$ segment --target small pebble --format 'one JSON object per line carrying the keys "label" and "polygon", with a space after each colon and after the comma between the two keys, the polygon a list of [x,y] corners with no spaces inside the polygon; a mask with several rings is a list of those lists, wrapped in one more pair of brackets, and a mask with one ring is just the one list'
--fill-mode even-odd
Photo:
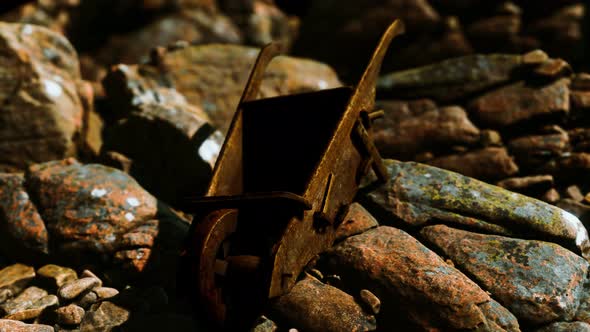
{"label": "small pebble", "polygon": [[67,325],[75,325],[80,324],[85,313],[84,309],[74,304],[69,305],[64,307],[59,308],[55,311],[56,315],[57,323]]}
{"label": "small pebble", "polygon": [[373,294],[373,293],[366,289],[362,289],[360,292],[360,298],[365,306],[366,307],[370,310],[369,313],[376,314],[380,313],[380,309],[381,303],[378,297]]}
{"label": "small pebble", "polygon": [[95,278],[98,280],[99,280],[100,284],[97,286],[95,287],[101,287],[102,285],[102,280],[91,271],[86,269],[84,270],[83,270],[80,276],[80,278],[84,278],[88,277]]}
{"label": "small pebble", "polygon": [[56,306],[60,303],[56,295],[48,295],[34,302],[25,309],[14,313],[3,318],[22,321],[30,320],[39,317],[44,310],[49,307]]}
{"label": "small pebble", "polygon": [[115,296],[119,294],[119,292],[117,289],[108,287],[98,287],[92,290],[94,291],[92,292],[96,293],[97,297],[101,300],[110,298]]}
{"label": "small pebble", "polygon": [[15,331],[22,332],[55,332],[54,328],[51,326],[39,324],[27,324],[19,321],[7,319],[0,319],[0,331],[5,332],[11,332]]}
{"label": "small pebble", "polygon": [[58,296],[63,299],[70,300],[75,298],[84,292],[100,285],[101,281],[94,277],[85,277],[80,279],[68,282],[58,289]]}
{"label": "small pebble", "polygon": [[60,287],[66,283],[73,280],[77,279],[78,277],[76,273],[73,269],[52,264],[48,264],[38,269],[37,272],[38,277],[43,281],[50,283],[50,286],[54,288],[54,290]]}

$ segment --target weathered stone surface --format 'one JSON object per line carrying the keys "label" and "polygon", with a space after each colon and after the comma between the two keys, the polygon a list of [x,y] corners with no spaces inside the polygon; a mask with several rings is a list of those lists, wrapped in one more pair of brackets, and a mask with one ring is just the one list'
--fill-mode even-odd
{"label": "weathered stone surface", "polygon": [[418,152],[449,148],[454,145],[472,145],[478,142],[480,138],[480,130],[473,125],[462,108],[457,106],[438,108],[433,104],[431,109],[429,103],[419,100],[410,102],[394,101],[380,101],[378,106],[386,112],[384,118],[375,121],[373,132],[375,143],[384,157],[409,159],[415,156]]}
{"label": "weathered stone surface", "polygon": [[[155,100],[148,103],[140,104],[125,117],[109,127],[105,132],[103,152],[118,153],[130,158],[133,162],[129,170],[131,175],[145,188],[159,198],[171,204],[180,204],[185,197],[197,195],[204,192],[211,178],[212,170],[223,142],[223,136],[212,128],[208,116],[201,110],[185,103],[187,101],[171,102],[164,100],[157,102]],[[164,162],[154,163],[156,159]],[[144,147],[150,145],[150,150]]]}
{"label": "weathered stone surface", "polygon": [[411,225],[419,226],[431,221],[440,221],[457,224],[494,233],[505,234],[519,233],[522,229],[528,237],[538,236],[544,239],[548,237],[559,239],[571,246],[577,246],[584,257],[588,257],[590,250],[587,231],[579,220],[571,214],[547,203],[499,188],[462,175],[434,167],[412,162],[405,163],[392,160],[385,160],[391,178],[389,182],[377,188],[368,187],[361,192],[365,206],[382,221],[400,219]]}
{"label": "weathered stone surface", "polygon": [[539,165],[548,159],[561,156],[566,152],[570,150],[569,137],[567,132],[561,131],[563,132],[543,135],[533,135],[521,137],[512,140],[507,144],[510,151],[515,157],[519,165],[522,165],[526,167],[534,167]]}
{"label": "weathered stone surface", "polygon": [[99,300],[98,296],[94,290],[86,292],[78,297],[73,303],[85,309],[88,309],[92,305],[98,302]]}
{"label": "weathered stone surface", "polygon": [[54,332],[54,328],[52,326],[39,324],[27,324],[19,321],[6,319],[0,319],[0,332]]}
{"label": "weathered stone surface", "polygon": [[[473,329],[483,325],[487,326],[498,317],[487,316],[488,309],[482,310],[482,306],[491,300],[487,293],[455,268],[447,264],[437,255],[408,234],[398,229],[382,226],[349,238],[327,251],[327,263],[331,269],[339,272],[344,283],[348,283],[348,287],[368,289],[382,300],[380,326],[405,327],[399,317],[405,317],[421,329],[438,329],[442,330]],[[504,319],[517,324],[514,318],[506,311]]]}
{"label": "weathered stone surface", "polygon": [[93,292],[97,294],[98,299],[102,300],[110,298],[115,296],[120,293],[117,289],[108,287],[98,287],[93,289]]}
{"label": "weathered stone surface", "polygon": [[364,312],[360,306],[355,302],[353,297],[334,287],[321,282],[310,276],[308,276],[296,284],[288,294],[282,296],[272,304],[272,310],[302,331],[374,331],[376,327],[375,317]]}
{"label": "weathered stone surface", "polygon": [[488,319],[488,324],[481,329],[484,331],[520,331],[519,323],[516,317],[506,308],[493,299],[481,305],[480,308],[484,314]]}
{"label": "weathered stone surface", "polygon": [[56,313],[56,319],[57,323],[61,324],[70,325],[75,325],[80,324],[85,313],[84,309],[74,304],[69,305],[64,307],[59,308],[55,311]]}
{"label": "weathered stone surface", "polygon": [[524,240],[491,235],[478,234],[455,229],[442,225],[425,227],[420,233],[447,256],[453,260],[455,264],[473,276],[482,287],[488,291],[523,322],[534,324],[548,323],[557,320],[571,320],[575,315],[580,302],[589,264],[584,259],[553,243],[531,240]]}
{"label": "weathered stone surface", "polygon": [[106,64],[131,63],[145,62],[148,58],[151,49],[158,46],[167,46],[181,40],[195,45],[200,44],[218,43],[225,44],[241,44],[243,39],[239,30],[228,17],[220,13],[214,13],[200,9],[181,10],[162,17],[138,30],[125,35],[113,36],[101,51],[98,56],[101,61]]}
{"label": "weathered stone surface", "polygon": [[8,300],[0,305],[0,308],[5,315],[9,315],[17,312],[27,308],[34,302],[39,299],[49,294],[48,292],[38,287],[33,286],[27,288],[16,297]]}
{"label": "weathered stone surface", "polygon": [[382,92],[400,97],[425,98],[432,98],[438,101],[450,101],[467,97],[477,92],[485,90],[493,86],[510,81],[514,71],[524,65],[524,56],[516,55],[493,54],[491,55],[471,55],[447,60],[423,67],[390,73],[381,77],[378,83],[378,87]]}
{"label": "weathered stone surface", "polygon": [[[190,104],[201,108],[208,114],[214,125],[224,132],[228,129],[231,119],[239,101],[252,66],[258,54],[258,49],[234,45],[214,45],[192,46],[168,51],[158,55],[148,65],[141,65],[138,69],[141,74],[139,79],[129,67],[117,67],[108,74],[104,82],[107,95],[118,105],[132,105],[146,95],[154,95],[150,90],[160,87],[173,87],[185,96]],[[299,92],[312,91],[341,86],[334,71],[326,65],[314,61],[287,57],[279,57],[272,62],[265,74],[265,78],[261,88],[261,97],[268,97]],[[135,89],[138,85],[143,89]]]}
{"label": "weathered stone surface", "polygon": [[66,283],[58,289],[58,293],[59,297],[65,300],[70,300],[75,298],[86,291],[90,290],[97,286],[101,283],[99,279],[91,277],[85,277],[80,279],[74,280]]}
{"label": "weathered stone surface", "polygon": [[3,124],[0,130],[0,169],[23,169],[31,163],[63,158],[75,154],[75,136],[81,128],[84,110],[77,90],[80,77],[76,52],[64,37],[47,29],[38,26],[2,23],[0,27],[0,43],[3,54],[0,60],[2,71],[0,83],[0,102],[2,109],[0,120]]}
{"label": "weathered stone surface", "polygon": [[343,219],[342,223],[338,227],[336,231],[336,240],[338,241],[353,235],[359,234],[367,230],[378,226],[379,225],[376,219],[360,204],[355,202],[350,205],[346,214]]}
{"label": "weathered stone surface", "polygon": [[535,176],[518,177],[505,179],[497,183],[498,186],[508,190],[530,195],[538,194],[543,193],[552,188],[554,181],[553,176],[549,175],[533,175]]}
{"label": "weathered stone surface", "polygon": [[91,310],[85,314],[80,325],[80,330],[91,332],[108,331],[125,323],[130,318],[130,312],[124,308],[108,301],[105,301],[93,306]]}
{"label": "weathered stone surface", "polygon": [[590,332],[590,324],[583,322],[557,322],[548,325],[548,326],[535,330],[535,332]]}
{"label": "weathered stone surface", "polygon": [[42,256],[48,253],[48,236],[46,227],[41,217],[26,191],[23,185],[23,176],[19,174],[0,174],[0,247],[3,253],[15,258],[29,258]]}
{"label": "weathered stone surface", "polygon": [[472,150],[465,153],[443,156],[427,161],[428,164],[460,173],[466,176],[488,181],[494,181],[512,176],[518,173],[519,169],[518,167],[506,149],[502,147],[489,147],[481,149]]}
{"label": "weathered stone surface", "polygon": [[47,295],[32,302],[28,302],[27,306],[18,310],[11,314],[4,317],[4,318],[9,319],[23,321],[27,321],[39,317],[44,310],[50,307],[58,306],[59,302],[57,296],[53,295]]}
{"label": "weathered stone surface", "polygon": [[128,249],[121,246],[121,238],[126,232],[131,232],[156,216],[158,205],[156,199],[144,190],[128,175],[117,170],[95,164],[83,165],[69,159],[35,165],[30,168],[26,176],[29,193],[35,197],[42,216],[47,221],[50,234],[54,242],[55,253],[60,253],[72,259],[88,260],[87,254],[113,254],[118,250]]}
{"label": "weathered stone surface", "polygon": [[523,82],[519,82],[494,90],[474,99],[468,106],[468,110],[476,118],[477,122],[487,126],[495,128],[505,126],[514,125],[526,120],[533,120],[540,117],[557,116],[563,116],[569,112],[569,88],[568,90],[569,79],[561,79],[543,87],[530,86]]}
{"label": "weathered stone surface", "polygon": [[5,290],[3,289],[9,290],[12,294],[16,294],[23,290],[35,276],[35,272],[34,268],[26,265],[20,264],[16,264],[3,268],[0,272],[0,289]]}
{"label": "weathered stone surface", "polygon": [[60,266],[52,264],[49,264],[42,267],[37,270],[37,276],[40,282],[44,283],[48,287],[51,289],[56,290],[67,282],[72,281],[78,278],[76,271],[70,268]]}

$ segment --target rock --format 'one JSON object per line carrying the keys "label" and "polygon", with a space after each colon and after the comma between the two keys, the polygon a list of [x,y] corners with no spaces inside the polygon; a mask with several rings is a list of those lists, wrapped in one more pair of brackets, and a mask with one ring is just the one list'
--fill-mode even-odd
{"label": "rock", "polygon": [[555,188],[551,188],[544,194],[540,197],[540,199],[548,203],[555,205],[560,199],[561,198],[559,193]]}
{"label": "rock", "polygon": [[27,288],[16,297],[11,299],[0,305],[0,308],[5,315],[9,315],[17,312],[27,308],[34,302],[38,300],[43,297],[48,295],[48,292],[38,287],[33,286]]}
{"label": "rock", "polygon": [[572,74],[572,68],[567,62],[562,59],[549,59],[536,68],[535,67],[534,73],[540,77],[549,78],[557,78],[561,76],[564,76]]}
{"label": "rock", "polygon": [[585,198],[580,189],[577,185],[570,185],[572,186],[568,186],[565,190],[566,193],[568,198],[570,198],[575,201],[580,202]]}
{"label": "rock", "polygon": [[44,283],[48,287],[53,290],[57,290],[58,288],[62,286],[66,283],[78,279],[77,273],[73,269],[52,264],[49,264],[42,267],[37,270],[37,276],[40,282]]}
{"label": "rock", "polygon": [[94,305],[90,311],[85,314],[80,325],[80,330],[91,332],[108,331],[125,323],[130,318],[130,312],[124,308],[108,301],[104,301]]}
{"label": "rock", "polygon": [[155,218],[158,208],[156,199],[140,187],[131,177],[117,170],[95,164],[83,165],[73,160],[67,160],[50,162],[31,166],[26,176],[27,185],[30,194],[34,196],[41,214],[48,225],[49,231],[55,245],[55,253],[59,253],[70,259],[87,262],[90,257],[84,255],[113,254],[119,250],[127,249],[121,246],[120,240],[123,234],[132,231],[146,222]]}
{"label": "rock", "polygon": [[245,43],[249,45],[263,46],[273,41],[283,43],[283,45],[290,46],[296,36],[296,29],[299,23],[294,17],[289,17],[282,12],[274,3],[274,1],[256,0],[252,1],[232,0],[220,0],[219,5],[221,10],[232,18],[244,35]]}
{"label": "rock", "polygon": [[531,240],[524,240],[492,235],[483,235],[455,229],[442,225],[425,227],[420,233],[446,256],[452,259],[454,263],[474,277],[477,282],[502,304],[518,317],[519,321],[534,324],[548,323],[557,320],[572,320],[580,302],[589,264],[582,258],[554,243]]}
{"label": "rock", "polygon": [[346,214],[343,218],[342,223],[338,227],[336,231],[336,240],[338,241],[346,238],[353,235],[359,234],[367,230],[378,226],[379,225],[376,219],[360,204],[355,202],[350,205]]}
{"label": "rock", "polygon": [[88,291],[78,296],[74,302],[77,305],[85,309],[91,308],[90,307],[90,306],[98,302],[99,302],[99,298],[97,294],[93,289],[92,291]]}
{"label": "rock", "polygon": [[108,65],[122,63],[138,63],[147,61],[151,49],[158,46],[168,46],[180,40],[196,45],[213,43],[230,44],[241,44],[243,39],[240,32],[233,22],[225,15],[201,9],[188,9],[175,12],[159,18],[138,30],[124,35],[113,36],[99,52],[98,57],[103,63]]}
{"label": "rock", "polygon": [[480,308],[486,317],[488,317],[488,324],[487,329],[493,331],[520,331],[519,323],[515,316],[507,309],[497,302],[492,299],[480,306]]}
{"label": "rock", "polygon": [[378,89],[387,95],[394,95],[398,98],[402,97],[409,98],[431,98],[437,101],[446,102],[462,99],[500,84],[509,82],[513,77],[515,71],[525,65],[530,56],[495,54],[489,55],[471,55],[445,60],[441,62],[422,67],[395,72],[384,75],[378,81]]}
{"label": "rock", "polygon": [[17,294],[25,288],[35,277],[35,272],[34,268],[26,265],[20,264],[16,264],[3,268],[0,272],[0,289],[9,291],[13,294]]}
{"label": "rock", "polygon": [[472,150],[462,154],[458,154],[442,156],[426,162],[430,165],[457,172],[467,176],[488,181],[493,181],[506,178],[517,174],[519,169],[506,149],[502,147],[489,147],[481,149]]}
{"label": "rock", "polygon": [[32,302],[29,302],[27,306],[18,310],[11,314],[4,317],[5,319],[9,319],[23,321],[27,321],[39,317],[45,309],[56,306],[60,303],[56,295],[47,295]]}
{"label": "rock", "polygon": [[590,91],[571,91],[570,100],[571,98],[571,106],[573,109],[580,110],[586,110],[590,109]]}
{"label": "rock", "polygon": [[120,293],[117,289],[108,287],[97,287],[93,289],[93,292],[97,295],[98,299],[102,300],[110,298],[115,296]]}
{"label": "rock", "polygon": [[503,145],[501,135],[497,132],[498,131],[485,129],[480,131],[480,145],[485,148],[486,147],[500,147]]}
{"label": "rock", "polygon": [[572,90],[590,91],[590,74],[588,73],[578,73],[573,76],[572,81],[570,86]]}
{"label": "rock", "polygon": [[[115,152],[130,158],[133,162],[129,170],[130,174],[145,188],[161,199],[174,205],[181,205],[187,197],[204,193],[212,175],[212,170],[223,143],[223,136],[212,128],[209,118],[202,110],[184,103],[169,103],[165,99],[160,103],[155,102],[138,105],[137,109],[105,130],[103,152]],[[146,145],[152,147],[148,150],[144,149]],[[163,162],[154,163],[155,159]]]}
{"label": "rock", "polygon": [[72,325],[76,325],[80,324],[85,313],[84,309],[74,304],[70,304],[70,305],[63,307],[56,310],[56,320],[58,324]]}
{"label": "rock", "polygon": [[362,189],[359,195],[364,206],[380,220],[394,221],[401,219],[406,225],[419,226],[432,221],[451,223],[498,234],[510,235],[522,232],[528,237],[549,238],[561,241],[571,247],[576,246],[585,258],[589,256],[590,250],[587,231],[579,220],[571,214],[547,203],[531,198],[455,173],[434,167],[412,162],[405,163],[392,160],[385,160],[391,178],[389,182],[376,188],[369,186]]}
{"label": "rock", "polygon": [[566,183],[571,183],[580,179],[584,179],[590,168],[590,153],[583,152],[579,153],[570,153],[568,152],[557,158],[551,160],[539,167],[538,171],[552,174],[557,177],[562,181]]}
{"label": "rock", "polygon": [[79,66],[75,50],[64,37],[40,26],[2,23],[0,27],[0,37],[3,55],[0,66],[2,70],[0,101],[2,108],[0,120],[3,124],[0,134],[0,169],[22,170],[32,163],[64,158],[76,154],[76,135],[80,132],[84,110],[78,91],[78,83],[80,79]]}
{"label": "rock", "polygon": [[262,316],[256,321],[255,326],[248,332],[275,332],[279,329],[275,322],[269,319],[265,316]]}
{"label": "rock", "polygon": [[542,117],[546,118],[550,116],[557,117],[561,117],[569,112],[569,88],[568,90],[569,79],[561,79],[553,83],[540,87],[531,86],[522,81],[499,88],[475,98],[468,106],[468,110],[476,118],[477,122],[483,125],[495,128],[514,125],[527,120],[536,120]]}
{"label": "rock", "polygon": [[[382,303],[379,327],[386,329],[394,326],[408,330],[412,329],[423,330],[435,329],[446,330],[472,329],[479,326],[490,324],[495,318],[487,317],[481,307],[492,299],[482,289],[459,271],[446,263],[437,255],[408,234],[396,228],[382,226],[347,239],[326,252],[327,263],[330,268],[342,274],[344,283],[348,283],[347,288],[366,288],[380,298]],[[515,318],[508,311],[503,318],[518,326]]]}
{"label": "rock", "polygon": [[361,301],[365,306],[368,310],[368,312],[377,315],[380,311],[381,303],[378,297],[376,297],[373,293],[366,289],[362,289],[359,294]]}
{"label": "rock", "polygon": [[536,176],[518,177],[505,179],[497,183],[498,186],[508,190],[517,192],[531,196],[537,196],[541,193],[543,193],[552,188],[554,180],[552,175],[537,175]]}
{"label": "rock", "polygon": [[87,277],[79,279],[68,282],[62,286],[58,290],[58,294],[62,299],[69,300],[73,299],[77,297],[84,292],[92,289],[95,287],[99,287],[100,283],[101,283],[99,279],[92,277]]}
{"label": "rock", "polygon": [[586,228],[590,227],[590,206],[581,202],[578,202],[572,199],[565,198],[560,200],[556,205],[560,208],[570,213],[579,218]]}
{"label": "rock", "polygon": [[378,104],[385,112],[385,117],[374,122],[373,135],[376,145],[384,157],[408,159],[423,151],[431,151],[435,149],[444,149],[456,145],[473,145],[480,140],[480,130],[473,125],[462,108],[457,106],[438,108],[434,105],[431,109],[425,109],[417,105],[420,101],[401,102],[397,101],[382,101]]}
{"label": "rock", "polygon": [[556,322],[539,329],[535,330],[535,332],[590,332],[590,324],[583,322]]}
{"label": "rock", "polygon": [[375,316],[364,313],[361,307],[354,301],[353,297],[334,287],[324,284],[313,277],[307,276],[296,284],[289,293],[278,298],[272,305],[272,310],[285,320],[302,331],[374,331],[376,327]]}
{"label": "rock", "polygon": [[80,277],[81,278],[94,278],[98,280],[99,280],[99,284],[95,287],[102,287],[102,280],[95,274],[90,270],[86,269],[85,269],[81,272]]}
{"label": "rock", "polygon": [[67,30],[71,23],[71,13],[77,4],[70,1],[34,1],[34,2],[24,4],[0,16],[2,21],[42,26],[52,30],[60,34],[65,35]]}
{"label": "rock", "polygon": [[531,168],[537,167],[548,159],[561,156],[566,152],[570,150],[569,137],[566,131],[560,133],[541,135],[534,135],[515,138],[508,143],[508,147],[510,151],[515,157],[519,165]]}
{"label": "rock", "polygon": [[48,236],[46,226],[23,185],[23,176],[19,174],[0,174],[0,247],[4,255],[8,255],[16,259],[35,260],[48,254]]}
{"label": "rock", "polygon": [[27,324],[19,321],[6,319],[0,319],[0,332],[54,332],[54,328],[50,326],[46,325],[38,324]]}
{"label": "rock", "polygon": [[[174,88],[183,95],[190,104],[204,110],[217,128],[226,133],[241,96],[252,66],[258,54],[258,49],[234,45],[215,45],[193,46],[166,51],[156,55],[149,64],[139,66],[137,69],[138,77],[133,68],[117,67],[106,76],[104,83],[109,100],[117,105],[127,105],[127,109],[147,95],[151,95],[151,90],[159,91],[157,87]],[[280,57],[272,61],[265,74],[265,78],[261,88],[261,98],[337,87],[340,83],[334,71],[328,66],[314,61],[287,57]],[[117,106],[114,108],[124,110],[125,106]],[[186,68],[192,68],[187,73]]]}

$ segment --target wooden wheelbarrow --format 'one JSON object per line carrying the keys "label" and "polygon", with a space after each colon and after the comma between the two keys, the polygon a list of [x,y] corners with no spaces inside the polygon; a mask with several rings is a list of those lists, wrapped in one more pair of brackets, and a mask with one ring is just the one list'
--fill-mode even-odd
{"label": "wooden wheelbarrow", "polygon": [[333,244],[336,229],[357,191],[360,179],[372,168],[380,180],[387,181],[387,172],[368,132],[372,119],[380,114],[374,111],[375,86],[383,58],[392,39],[403,31],[403,24],[396,20],[385,32],[356,88],[344,87],[307,93],[256,100],[265,69],[272,58],[280,53],[277,44],[270,44],[260,52],[240,102],[214,170],[213,177],[205,198],[190,199],[188,212],[196,214],[183,257],[186,264],[188,279],[201,305],[199,311],[205,311],[219,326],[233,330],[248,328],[261,312],[268,301],[289,291],[308,262]]}

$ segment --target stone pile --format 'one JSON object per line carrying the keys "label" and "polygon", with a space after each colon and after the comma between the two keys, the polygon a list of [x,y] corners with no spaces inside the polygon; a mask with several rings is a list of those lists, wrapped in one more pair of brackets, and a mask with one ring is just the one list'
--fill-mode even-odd
{"label": "stone pile", "polygon": [[291,292],[272,301],[252,331],[590,331],[590,244],[585,226],[590,224],[590,116],[590,75],[582,72],[586,4],[580,1],[448,1],[444,0],[330,1],[308,2],[309,15],[300,19],[285,13],[271,0],[35,0],[1,13],[0,31],[0,331],[205,331],[207,318],[183,301],[187,285],[177,285],[178,258],[192,218],[179,210],[186,196],[203,193],[258,50],[257,46],[280,39],[298,54],[326,61],[335,67],[312,60],[283,55],[272,62],[264,76],[261,98],[337,87],[362,69],[382,30],[395,17],[404,18],[409,32],[394,47],[378,85],[378,105],[386,114],[373,127],[378,148],[386,159],[390,181],[377,187],[369,176],[339,227],[335,246],[310,263]]}
{"label": "stone pile", "polygon": [[386,74],[381,77],[379,84],[382,99],[379,103],[385,112],[385,118],[376,124],[376,142],[384,156],[401,160],[416,160],[489,182],[566,208],[587,222],[585,196],[590,190],[588,186],[588,169],[590,162],[585,133],[588,122],[587,112],[590,107],[588,98],[590,77],[587,73],[574,73],[568,63],[560,59],[549,58],[544,52],[536,50],[522,55],[508,55],[498,54],[469,56],[447,60],[426,66]]}
{"label": "stone pile", "polygon": [[563,58],[572,63],[589,65],[587,54],[588,26],[587,2],[577,0],[559,1],[544,0],[538,1],[523,0],[503,1],[476,0],[472,1],[440,0],[391,0],[345,1],[327,0],[312,3],[307,15],[303,17],[299,36],[294,49],[295,54],[311,57],[331,64],[345,78],[354,78],[363,67],[357,64],[367,62],[367,54],[374,46],[383,31],[393,19],[400,18],[406,22],[407,34],[403,40],[396,42],[395,53],[389,56],[384,66],[384,70],[403,69],[424,65],[450,58],[476,53],[523,53],[539,48],[548,51],[551,55]]}

